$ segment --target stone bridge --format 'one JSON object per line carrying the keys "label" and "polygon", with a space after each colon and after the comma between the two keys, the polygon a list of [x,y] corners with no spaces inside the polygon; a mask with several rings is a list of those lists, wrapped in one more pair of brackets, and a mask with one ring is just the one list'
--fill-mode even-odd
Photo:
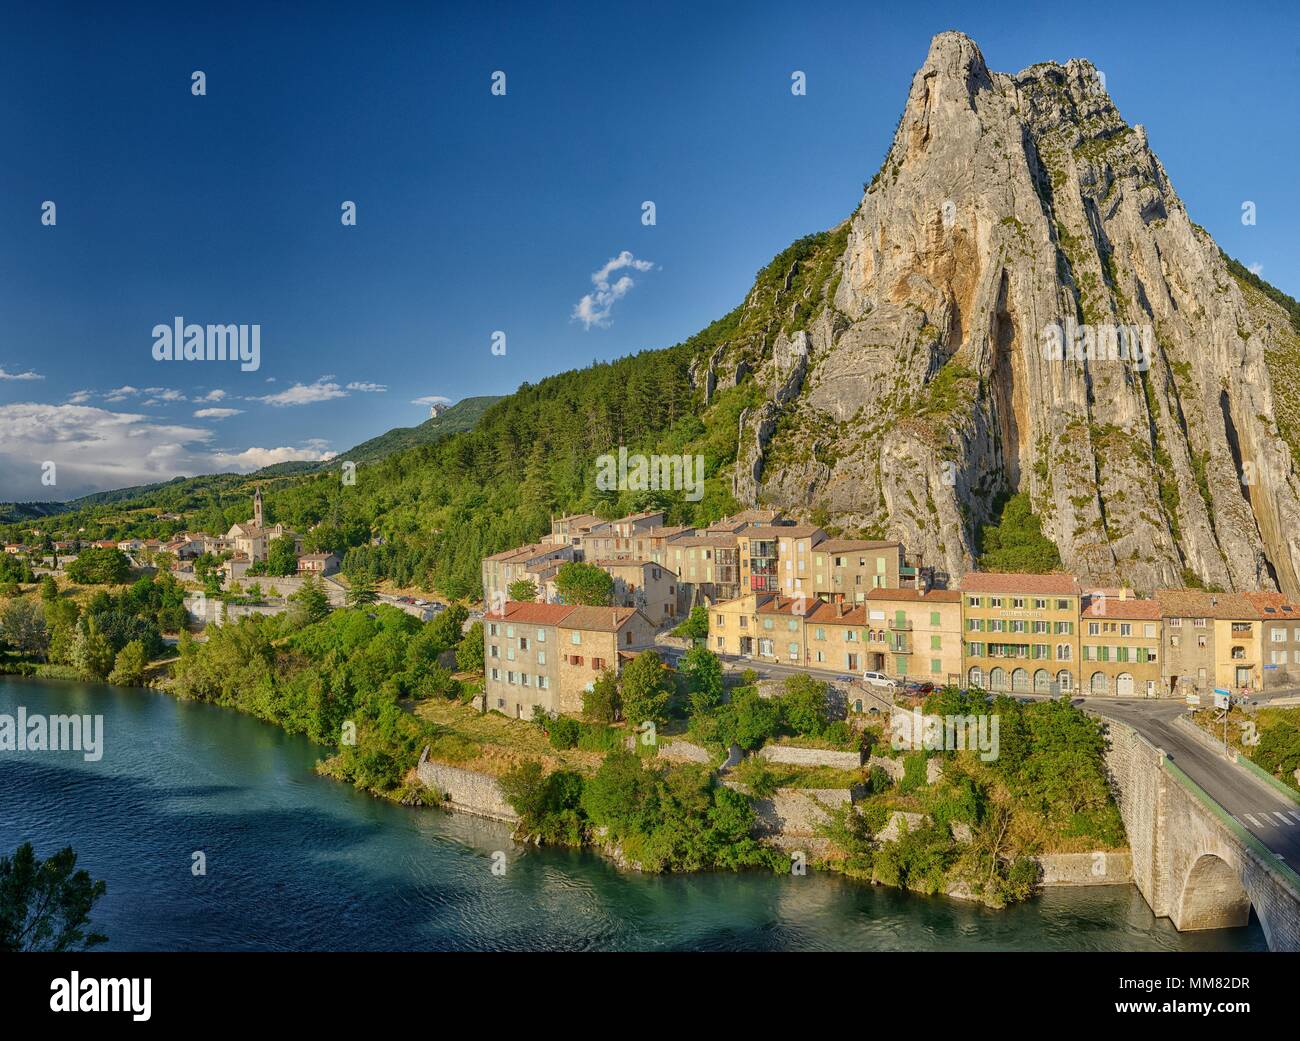
{"label": "stone bridge", "polygon": [[1126,724],[1106,718],[1111,745],[1106,757],[1132,851],[1132,878],[1156,916],[1169,917],[1180,932],[1246,926],[1253,906],[1271,951],[1300,951],[1300,876],[1245,829],[1159,749]]}

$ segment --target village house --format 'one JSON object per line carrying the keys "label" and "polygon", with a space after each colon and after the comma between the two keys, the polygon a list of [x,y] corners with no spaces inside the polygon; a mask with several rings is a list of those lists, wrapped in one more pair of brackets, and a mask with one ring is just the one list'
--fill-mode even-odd
{"label": "village house", "polygon": [[1081,660],[1080,689],[1085,693],[1101,695],[1157,697],[1161,688],[1162,627],[1160,603],[1155,600],[1134,598],[1129,590],[1110,591],[1092,591],[1085,597],[1080,619],[1080,638]]}
{"label": "village house", "polygon": [[1281,687],[1291,687],[1300,683],[1300,604],[1283,594],[1267,592],[1252,592],[1244,594],[1261,613],[1262,674],[1263,686],[1265,690]]}
{"label": "village house", "polygon": [[485,707],[515,718],[532,719],[537,712],[578,715],[582,710],[582,696],[607,668],[617,675],[630,656],[654,643],[654,625],[635,608],[573,606],[569,605],[510,602],[484,616]]}
{"label": "village house", "polygon": [[554,576],[554,569],[561,564],[575,559],[575,548],[568,544],[535,543],[499,552],[483,559],[481,568],[484,602],[489,608],[508,599],[510,585],[523,580],[533,581],[540,596],[548,579]]}
{"label": "village house", "polygon": [[1262,678],[1262,637],[1264,613],[1247,594],[1210,593],[1199,589],[1157,590],[1154,597],[1160,606],[1164,640],[1161,678],[1167,692],[1175,695],[1182,689],[1204,693],[1216,688],[1235,690],[1246,688],[1259,689]]}
{"label": "village house", "polygon": [[681,594],[679,600],[683,613],[698,604],[734,599],[741,594],[739,574],[739,545],[735,534],[714,533],[710,534],[695,534],[677,538],[667,545],[663,554],[663,562],[678,575]]}
{"label": "village house", "polygon": [[897,589],[900,585],[900,570],[903,566],[903,547],[897,542],[828,538],[816,545],[813,551],[813,593],[829,602],[845,600],[862,604],[871,589]]}
{"label": "village house", "polygon": [[[613,581],[612,606],[637,608],[657,627],[678,616],[677,576],[670,570],[655,562],[646,560],[619,560],[603,561],[597,560],[588,562],[609,574]],[[545,600],[557,603],[560,599],[553,579],[547,583]]]}
{"label": "village house", "polygon": [[715,653],[756,659],[764,661],[802,664],[808,661],[804,627],[806,618],[822,603],[812,598],[783,596],[777,593],[747,593],[735,600],[714,604],[709,610],[710,626],[708,645]]}
{"label": "village house", "polygon": [[812,550],[827,538],[822,528],[811,525],[777,525],[765,527],[751,527],[737,534],[741,587],[751,592],[781,592],[788,596],[803,595],[811,598],[814,594]]}
{"label": "village house", "polygon": [[551,516],[551,534],[542,541],[558,545],[568,545],[580,549],[582,539],[595,528],[604,525],[605,521],[593,514],[580,514],[557,517]]}
{"label": "village house", "polygon": [[314,575],[318,577],[335,573],[338,569],[340,562],[338,556],[331,552],[318,552],[303,555],[299,557],[297,570],[300,575]]}
{"label": "village house", "polygon": [[594,527],[581,537],[581,560],[610,559],[637,554],[638,550],[632,541],[634,536],[664,526],[666,515],[664,511],[651,511],[626,516]]}
{"label": "village house", "polygon": [[881,588],[867,592],[866,599],[868,632],[866,669],[906,680],[928,681],[937,685],[960,684],[963,673],[963,649],[962,596],[959,591],[942,589],[919,590],[904,588]]}
{"label": "village house", "polygon": [[966,645],[962,663],[969,686],[990,690],[1046,693],[1075,691],[1079,674],[1079,625],[1082,591],[1075,576],[1058,574],[1044,575],[972,572],[965,574],[961,584],[963,623]]}

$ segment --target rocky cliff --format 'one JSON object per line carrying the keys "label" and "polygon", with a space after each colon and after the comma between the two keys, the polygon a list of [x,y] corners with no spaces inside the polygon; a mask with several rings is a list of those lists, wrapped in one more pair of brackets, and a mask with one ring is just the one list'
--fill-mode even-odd
{"label": "rocky cliff", "polygon": [[841,227],[798,243],[778,259],[775,277],[760,278],[740,313],[737,334],[696,361],[696,378],[711,396],[739,382],[756,381],[764,400],[741,413],[734,487],[737,498],[819,515],[848,530],[898,538],[925,561],[957,577],[973,565],[974,534],[1008,493],[1026,492],[1066,567],[1092,579],[1149,588],[1198,580],[1225,589],[1277,588],[1300,593],[1300,487],[1290,446],[1297,443],[1290,399],[1275,403],[1274,378],[1294,360],[1299,338],[1282,307],[1237,277],[1206,232],[1193,224],[1142,130],[1125,123],[1088,61],[1039,64],[1015,75],[989,71],[974,41],[952,32],[938,35],[915,78],[889,152],[854,213]]}

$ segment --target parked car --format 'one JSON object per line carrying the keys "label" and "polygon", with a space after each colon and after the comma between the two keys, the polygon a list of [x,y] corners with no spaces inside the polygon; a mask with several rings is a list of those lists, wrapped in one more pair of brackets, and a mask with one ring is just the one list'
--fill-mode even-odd
{"label": "parked car", "polygon": [[899,686],[898,681],[880,672],[867,671],[862,674],[862,679],[865,684],[869,686],[891,690],[897,690]]}
{"label": "parked car", "polygon": [[928,681],[909,681],[906,685],[906,689],[909,693],[922,694],[929,694],[935,689],[934,684]]}

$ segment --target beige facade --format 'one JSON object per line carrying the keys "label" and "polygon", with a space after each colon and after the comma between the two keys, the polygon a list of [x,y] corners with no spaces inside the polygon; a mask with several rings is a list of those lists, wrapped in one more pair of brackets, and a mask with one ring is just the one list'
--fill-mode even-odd
{"label": "beige facade", "polygon": [[568,544],[534,543],[495,554],[483,559],[481,567],[483,593],[485,608],[492,609],[509,599],[509,588],[515,582],[525,580],[533,581],[541,595],[547,570],[575,558],[575,549]]}
{"label": "beige facade", "polygon": [[1161,694],[1162,625],[1158,601],[1133,598],[1124,590],[1117,595],[1087,595],[1080,619],[1080,688],[1083,693],[1124,697],[1155,697]]}
{"label": "beige facade", "polygon": [[741,590],[752,592],[779,592],[786,596],[814,597],[814,574],[813,549],[827,538],[825,532],[818,527],[810,525],[777,525],[762,527],[751,527],[737,534]]}
{"label": "beige facade", "polygon": [[1259,690],[1263,680],[1263,647],[1264,613],[1249,594],[1229,594],[1184,589],[1156,591],[1155,598],[1160,606],[1163,629],[1162,683],[1166,693],[1176,694],[1185,689],[1205,693],[1217,687],[1234,691],[1246,688]]}
{"label": "beige facade", "polygon": [[708,646],[718,654],[798,665],[806,662],[804,618],[822,604],[818,600],[800,597],[791,598],[769,593],[751,593],[734,600],[713,605],[709,610],[710,628]]}
{"label": "beige facade", "polygon": [[902,546],[898,543],[862,540],[826,539],[815,546],[812,553],[813,565],[812,593],[832,603],[843,600],[853,603],[863,603],[872,589],[895,589],[900,587],[900,569],[903,564]]}
{"label": "beige facade", "polygon": [[[638,608],[656,627],[678,616],[678,577],[671,570],[655,562],[643,560],[618,560],[608,561],[597,560],[588,562],[610,574],[613,581],[613,606]],[[553,580],[548,591],[554,592]]]}
{"label": "beige facade", "polygon": [[606,668],[618,673],[629,655],[653,645],[654,627],[645,616],[633,608],[575,607],[565,605],[508,602],[498,611],[486,612],[484,622],[485,678],[485,707],[516,718],[532,719],[536,712],[577,715],[582,710],[582,695]]}
{"label": "beige facade", "polygon": [[960,684],[963,673],[963,638],[961,593],[954,590],[877,589],[868,593],[866,601],[870,659],[867,669],[906,679],[931,682],[937,685]]}

